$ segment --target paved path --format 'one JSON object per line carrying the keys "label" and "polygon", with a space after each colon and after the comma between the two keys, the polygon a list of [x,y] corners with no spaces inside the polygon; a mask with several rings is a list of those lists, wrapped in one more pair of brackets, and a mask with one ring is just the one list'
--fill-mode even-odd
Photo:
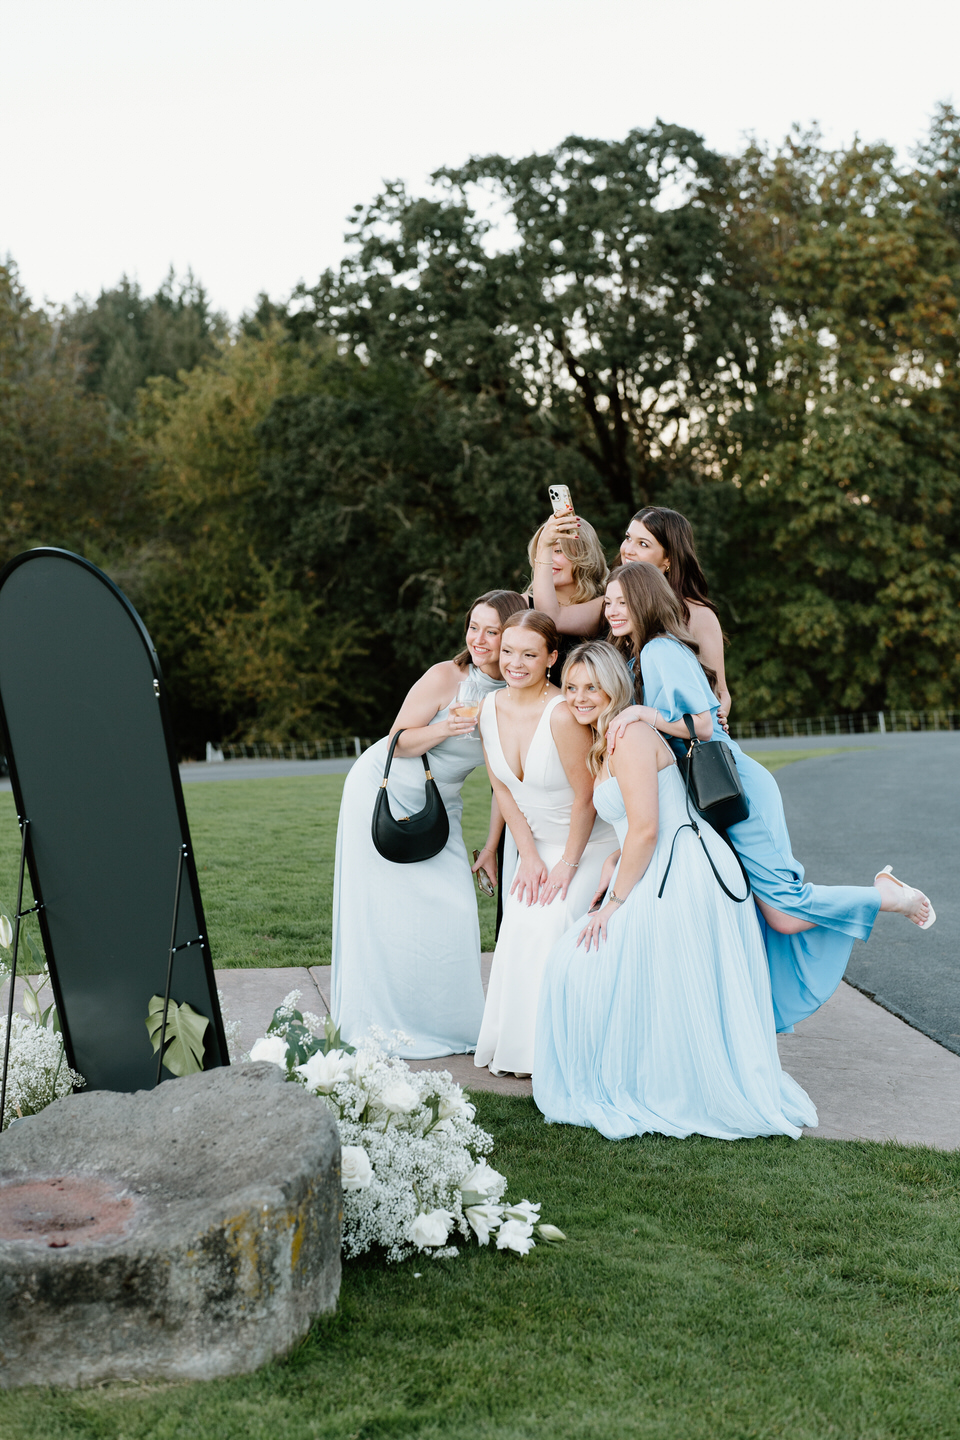
{"label": "paved path", "polygon": [[[780,1057],[785,1069],[805,1088],[818,1107],[819,1129],[806,1132],[825,1139],[892,1141],[960,1150],[960,1059],[843,983],[833,998],[817,1014],[801,1024],[794,1035],[779,1037]],[[301,990],[300,1007],[320,1015],[329,1006],[329,967],[264,970],[220,970],[217,975],[228,1016],[241,1022],[241,1043],[245,1050],[263,1033],[275,1008],[292,988]],[[464,1088],[519,1095],[531,1095],[531,1083],[510,1077],[493,1077],[474,1066],[472,1056],[454,1056],[414,1063],[414,1068],[447,1069]],[[484,956],[482,970],[485,985],[491,956]]]}

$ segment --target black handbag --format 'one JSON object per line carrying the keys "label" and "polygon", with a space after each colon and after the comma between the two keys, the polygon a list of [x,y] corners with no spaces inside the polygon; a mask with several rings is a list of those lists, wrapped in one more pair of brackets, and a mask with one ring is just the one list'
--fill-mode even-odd
{"label": "black handbag", "polygon": [[449,837],[449,818],[438,787],[432,776],[426,755],[421,755],[426,781],[424,807],[414,815],[397,818],[391,813],[386,788],[396,745],[403,731],[399,729],[393,736],[376,800],[372,820],[372,837],[375,848],[386,859],[395,863],[412,863],[430,859],[443,849]]}
{"label": "black handbag", "polygon": [[686,713],[683,717],[690,737],[690,745],[686,755],[677,760],[695,810],[717,830],[723,833],[731,826],[747,818],[749,809],[732,752],[722,741],[701,742],[697,738],[692,716]]}
{"label": "black handbag", "polygon": [[[690,745],[686,755],[678,759],[677,763],[685,785],[688,822],[679,828],[674,836],[667,865],[657,896],[661,899],[671,867],[676,841],[682,829],[691,828],[699,840],[718,884],[727,896],[736,903],[743,903],[751,896],[751,882],[740,857],[726,833],[727,828],[748,817],[749,808],[732,753],[722,741],[701,742],[697,738],[692,716],[686,713],[683,717],[690,737]],[[694,810],[724,838],[735,856],[746,885],[746,894],[740,898],[731,892],[718,872],[693,814]]]}

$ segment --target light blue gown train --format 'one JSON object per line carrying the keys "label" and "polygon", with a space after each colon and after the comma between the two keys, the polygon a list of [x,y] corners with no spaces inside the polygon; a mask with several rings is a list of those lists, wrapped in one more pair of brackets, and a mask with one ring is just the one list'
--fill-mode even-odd
{"label": "light blue gown train", "polygon": [[[428,751],[429,764],[447,810],[451,829],[446,847],[431,860],[403,865],[383,859],[373,844],[370,826],[389,746],[386,736],[365,752],[351,768],[344,786],[338,823],[333,903],[331,1013],[348,1043],[359,1044],[373,1025],[388,1034],[397,1029],[409,1037],[410,1044],[389,1043],[391,1051],[411,1060],[470,1052],[476,1047],[484,1006],[480,966],[480,936],[474,882],[462,835],[462,786],[467,776],[484,761],[479,731],[447,739]],[[416,813],[424,804],[424,772],[421,758],[394,758],[387,786],[393,815]],[[469,673],[484,695],[504,686],[471,666]],[[434,725],[448,717],[445,707],[429,722]]]}
{"label": "light blue gown train", "polygon": [[[749,817],[727,831],[743,862],[757,896],[788,915],[812,922],[817,928],[794,935],[782,935],[772,930],[758,913],[768,956],[777,1029],[784,1033],[819,1008],[833,994],[841,980],[855,939],[868,939],[881,903],[876,887],[828,886],[805,884],[803,867],[793,856],[779,789],[772,775],[742,751],[723,731],[716,720],[719,704],[696,657],[683,643],[664,635],[649,642],[640,653],[644,703],[658,710],[670,721],[681,721],[684,713],[712,712],[713,738],[726,744],[733,753],[750,810]],[[676,752],[683,753],[683,741],[672,741]]]}
{"label": "light blue gown train", "polygon": [[[722,892],[691,829],[679,835],[663,897],[657,898],[675,832],[687,821],[684,787],[675,765],[666,767],[658,777],[660,815],[657,847],[646,872],[607,923],[607,940],[589,953],[575,943],[586,917],[571,927],[549,955],[541,987],[533,1078],[534,1097],[546,1120],[593,1127],[612,1140],[652,1132],[677,1137],[699,1134],[728,1140],[781,1133],[798,1139],[802,1126],[817,1125],[816,1109],[800,1086],[780,1069],[767,962],[754,904],[735,904]],[[609,777],[594,790],[597,813],[615,826],[622,847],[629,826],[618,780]],[[718,870],[733,893],[743,893],[743,880],[734,857],[720,836],[705,824],[701,829]]]}

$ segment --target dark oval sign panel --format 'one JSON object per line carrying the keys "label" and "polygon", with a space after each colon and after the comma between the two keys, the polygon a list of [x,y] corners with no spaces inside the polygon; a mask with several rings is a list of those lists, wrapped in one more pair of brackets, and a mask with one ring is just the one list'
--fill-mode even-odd
{"label": "dark oval sign panel", "polygon": [[188,1003],[208,1020],[204,1069],[229,1063],[163,681],[156,651],[136,611],[109,578],[89,562],[60,549],[42,548],[20,554],[0,573],[0,746],[7,754],[18,815],[29,821],[27,858],[69,1062],[93,1088],[131,1091],[155,1085],[157,1061],[145,1025],[150,999],[165,990],[179,857],[186,847],[180,892],[171,1000]]}

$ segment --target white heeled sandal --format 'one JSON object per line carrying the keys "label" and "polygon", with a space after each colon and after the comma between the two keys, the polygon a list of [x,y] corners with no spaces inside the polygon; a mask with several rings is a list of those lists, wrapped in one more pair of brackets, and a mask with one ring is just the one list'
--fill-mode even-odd
{"label": "white heeled sandal", "polygon": [[892,874],[892,865],[887,865],[875,876],[874,885],[882,877],[888,878],[901,888],[905,893],[905,900],[910,896],[921,896],[926,899],[929,906],[929,914],[927,919],[918,927],[923,930],[931,929],[936,920],[936,913],[932,904],[926,894],[907,885]]}

